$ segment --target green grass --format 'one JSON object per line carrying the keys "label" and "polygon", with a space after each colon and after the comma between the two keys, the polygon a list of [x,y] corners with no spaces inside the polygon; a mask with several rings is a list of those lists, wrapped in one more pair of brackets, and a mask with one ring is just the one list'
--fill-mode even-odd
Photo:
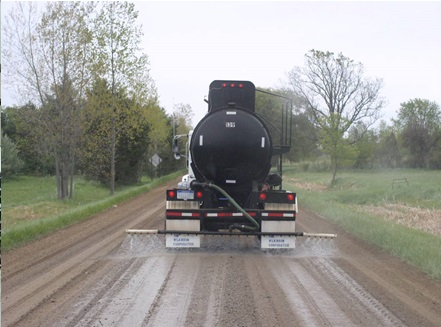
{"label": "green grass", "polygon": [[[338,174],[336,186],[332,189],[328,189],[327,197],[332,200],[342,203],[365,205],[369,204],[373,205],[385,203],[405,203],[423,208],[434,209],[441,209],[441,171],[425,170],[410,170],[398,169],[396,170],[363,170],[345,171]],[[326,188],[329,184],[331,179],[331,173],[323,172],[318,173],[314,172],[303,172],[295,166],[290,166],[285,173],[285,177],[299,179],[304,182],[319,184]],[[402,183],[392,186],[393,180],[405,178],[409,184]]]}
{"label": "green grass", "polygon": [[109,196],[109,189],[97,182],[89,181],[81,177],[74,178],[74,196],[72,200],[58,201],[56,187],[54,177],[45,177],[21,176],[10,180],[3,181],[3,192],[2,196],[3,208],[3,230],[7,231],[22,224],[27,224],[32,221],[49,216],[57,215],[83,205],[104,199]]}
{"label": "green grass", "polygon": [[72,200],[59,201],[56,197],[55,179],[51,178],[23,176],[3,183],[2,188],[2,250],[6,251],[64,227],[84,220],[95,214],[105,210],[118,203],[125,201],[177,177],[180,173],[176,173],[150,182],[143,181],[141,185],[117,189],[114,196],[109,196],[109,190],[98,183],[85,180],[81,178],[76,179],[74,196]]}
{"label": "green grass", "polygon": [[[335,221],[346,230],[358,237],[382,248],[424,271],[435,278],[441,279],[441,237],[430,233],[410,228],[382,218],[356,209],[361,206],[380,206],[392,203],[403,203],[409,206],[432,210],[441,208],[441,171],[394,170],[388,171],[352,171],[339,173],[337,186],[332,189],[326,188],[330,180],[330,173],[316,173],[302,172],[294,167],[290,167],[284,177],[285,183],[283,187],[297,192],[300,203],[313,210],[325,217]],[[404,184],[396,185],[392,189],[392,180],[399,178],[407,178],[409,185]],[[305,184],[311,187],[305,189]]]}

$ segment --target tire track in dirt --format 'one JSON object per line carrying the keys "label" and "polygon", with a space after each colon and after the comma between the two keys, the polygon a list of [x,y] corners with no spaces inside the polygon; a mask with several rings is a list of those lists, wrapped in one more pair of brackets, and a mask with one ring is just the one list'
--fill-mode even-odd
{"label": "tire track in dirt", "polygon": [[297,238],[297,249],[290,251],[262,251],[255,237],[203,237],[201,249],[165,249],[163,236],[124,236],[125,228],[159,228],[163,226],[165,186],[85,222],[56,233],[29,246],[7,253],[6,270],[3,274],[3,326],[81,327],[124,326],[308,326],[441,326],[441,284],[415,269],[371,246],[350,236],[331,223],[308,211],[300,211],[298,230],[336,233],[340,236],[334,241]]}
{"label": "tire track in dirt", "polygon": [[250,296],[252,288],[251,285],[252,283],[245,267],[246,256],[240,255],[229,255],[225,264],[226,268],[225,274],[225,278],[221,292],[220,313],[218,321],[215,324],[215,326],[262,326],[258,318],[258,310],[252,296]]}
{"label": "tire track in dirt", "polygon": [[247,258],[246,267],[247,273],[252,281],[252,295],[256,304],[260,321],[262,326],[300,326],[301,319],[298,316],[291,308],[289,301],[282,288],[286,285],[279,285],[272,274],[271,261],[273,258],[270,256],[265,255],[261,256],[251,256]]}
{"label": "tire track in dirt", "polygon": [[[313,230],[337,233],[339,237],[334,241],[338,249],[338,254],[332,258],[335,267],[343,271],[373,298],[387,308],[388,312],[394,316],[406,326],[441,326],[441,282],[433,279],[429,276],[399,259],[388,254],[384,251],[349,234],[335,225],[330,221],[322,218],[318,215],[304,208],[298,224],[301,230],[309,231]],[[361,316],[358,312],[353,314]],[[320,268],[312,271],[320,271]]]}
{"label": "tire track in dirt", "polygon": [[[29,326],[27,319],[31,316],[44,316],[44,312],[52,307],[56,306],[55,301],[63,297],[62,291],[68,289],[75,289],[76,285],[68,286],[74,281],[87,278],[88,271],[93,271],[96,275],[104,267],[103,263],[97,265],[97,260],[107,255],[119,247],[120,241],[125,238],[124,230],[146,221],[159,221],[151,218],[157,213],[163,216],[163,196],[167,185],[148,193],[154,204],[146,210],[143,196],[113,208],[89,220],[54,233],[21,248],[7,252],[3,256],[2,287],[2,321],[5,326]],[[41,326],[47,326],[47,319],[42,321]]]}
{"label": "tire track in dirt", "polygon": [[184,325],[189,327],[198,326],[215,326],[221,315],[221,311],[222,291],[224,287],[226,273],[228,256],[224,255],[210,255],[204,254],[200,259],[199,268],[197,272],[196,282],[193,289],[191,301],[188,310]]}
{"label": "tire track in dirt", "polygon": [[406,326],[395,315],[386,308],[360,285],[340,268],[336,264],[333,260],[321,258],[315,258],[308,260],[302,260],[301,264],[318,283],[323,290],[323,293],[328,294],[335,301],[338,306],[351,320],[351,325],[364,326],[382,326],[401,327]]}
{"label": "tire track in dirt", "polygon": [[195,284],[198,268],[199,270],[200,258],[196,256],[175,256],[173,265],[169,272],[169,274],[165,281],[159,297],[155,300],[155,304],[151,308],[149,316],[144,321],[143,326],[182,326],[188,311],[191,300],[192,292]]}
{"label": "tire track in dirt", "polygon": [[93,289],[82,298],[78,300],[79,305],[75,313],[71,313],[68,322],[61,325],[66,326],[84,327],[95,326],[142,326],[147,311],[146,308],[153,306],[162,286],[166,281],[167,272],[172,271],[173,263],[173,257],[165,258],[153,257],[146,260],[138,258],[133,260],[123,260],[114,268],[115,272],[122,271],[119,273],[111,273],[114,277],[105,279],[95,285]]}
{"label": "tire track in dirt", "polygon": [[328,258],[275,258],[270,266],[273,267],[273,274],[291,301],[292,308],[301,319],[301,325],[310,326],[393,326],[406,326],[400,320],[354,280],[336,265],[332,259]]}
{"label": "tire track in dirt", "polygon": [[[272,258],[269,263],[270,267],[272,267],[272,274],[287,297],[291,308],[299,319],[302,325],[307,326],[342,326],[340,320],[338,324],[333,324],[327,315],[331,310],[322,311],[329,305],[326,303],[313,297],[312,292],[315,286],[310,280],[306,285],[306,276],[304,272],[296,261],[288,263],[283,258]],[[320,294],[320,298],[322,298],[324,294]]]}

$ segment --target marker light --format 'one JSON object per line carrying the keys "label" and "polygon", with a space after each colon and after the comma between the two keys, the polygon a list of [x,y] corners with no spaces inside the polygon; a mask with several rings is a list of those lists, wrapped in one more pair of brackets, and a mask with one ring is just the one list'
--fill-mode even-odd
{"label": "marker light", "polygon": [[196,194],[196,198],[200,199],[203,198],[203,192],[201,191],[197,191]]}
{"label": "marker light", "polygon": [[266,193],[260,193],[259,195],[259,199],[263,201],[265,201],[267,197]]}
{"label": "marker light", "polygon": [[168,197],[171,198],[175,198],[176,194],[176,192],[172,190],[168,191]]}
{"label": "marker light", "polygon": [[289,201],[294,201],[294,194],[290,193],[287,195],[288,202]]}

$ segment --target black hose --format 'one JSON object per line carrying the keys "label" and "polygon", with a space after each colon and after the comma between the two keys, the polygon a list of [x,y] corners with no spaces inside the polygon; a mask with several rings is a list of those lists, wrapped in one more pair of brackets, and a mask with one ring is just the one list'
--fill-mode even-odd
{"label": "black hose", "polygon": [[235,228],[244,229],[248,230],[253,231],[260,229],[260,227],[259,223],[248,214],[230,195],[224,190],[220,187],[214,184],[210,183],[205,183],[193,182],[194,185],[206,186],[214,189],[218,191],[228,199],[232,205],[246,217],[255,227],[238,224],[234,224],[230,226],[230,230],[234,229]]}

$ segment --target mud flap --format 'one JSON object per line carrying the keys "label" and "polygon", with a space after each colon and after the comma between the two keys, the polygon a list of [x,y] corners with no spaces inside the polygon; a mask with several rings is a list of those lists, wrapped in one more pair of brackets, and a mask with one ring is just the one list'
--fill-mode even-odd
{"label": "mud flap", "polygon": [[[272,235],[270,236],[261,236],[261,249],[295,249],[296,236],[278,235]],[[262,221],[262,232],[295,232],[295,221]]]}
{"label": "mud flap", "polygon": [[[180,234],[166,234],[166,248],[200,248],[200,235]],[[166,219],[166,230],[189,231],[200,231],[200,220],[188,220],[186,219],[174,220]]]}
{"label": "mud flap", "polygon": [[199,235],[177,234],[167,234],[166,237],[166,247],[169,248],[199,248],[200,246],[200,237]]}

